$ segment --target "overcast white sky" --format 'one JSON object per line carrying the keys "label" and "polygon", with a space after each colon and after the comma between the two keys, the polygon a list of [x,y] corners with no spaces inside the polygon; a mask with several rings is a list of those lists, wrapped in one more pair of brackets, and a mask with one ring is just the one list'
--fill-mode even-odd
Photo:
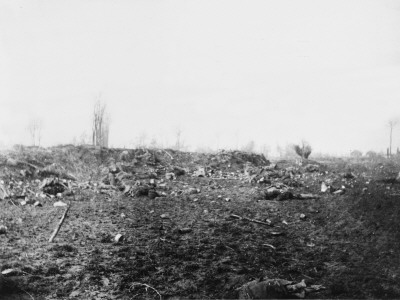
{"label": "overcast white sky", "polygon": [[[345,0],[179,1],[158,0],[124,1],[31,1],[1,0],[0,5],[0,140],[3,144],[30,143],[26,127],[32,118],[43,119],[42,145],[70,143],[74,137],[91,130],[91,111],[96,97],[100,92],[112,118],[110,144],[117,147],[131,146],[136,137],[144,132],[165,143],[173,143],[175,128],[182,128],[185,141],[191,146],[232,147],[254,140],[258,145],[267,144],[274,150],[277,144],[283,145],[304,139],[310,142],[316,151],[347,154],[351,149],[370,150],[386,150],[390,134],[386,125],[389,119],[400,115],[400,0]],[[400,123],[394,134],[394,147],[400,146]]]}

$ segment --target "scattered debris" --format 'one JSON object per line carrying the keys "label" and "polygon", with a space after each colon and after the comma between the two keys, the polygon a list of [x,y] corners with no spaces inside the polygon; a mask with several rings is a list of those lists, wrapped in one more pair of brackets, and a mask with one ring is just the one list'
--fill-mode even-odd
{"label": "scattered debris", "polygon": [[54,203],[53,206],[56,207],[63,207],[67,206],[67,204],[61,201],[58,201]]}
{"label": "scattered debris", "polygon": [[6,234],[8,229],[7,228],[6,226],[2,225],[0,225],[0,234]]}
{"label": "scattered debris", "polygon": [[308,172],[318,172],[319,170],[319,166],[314,164],[308,164],[303,168]]}
{"label": "scattered debris", "polygon": [[[319,201],[312,201],[287,205],[292,209],[285,212],[286,205],[275,201],[317,199],[326,196],[318,193],[328,193],[341,194],[352,188],[355,178],[341,173],[343,168],[336,172],[325,172],[325,165],[309,164],[304,167],[295,165],[290,161],[281,161],[273,165],[256,155],[244,154],[239,151],[222,151],[215,154],[200,155],[172,150],[119,150],[112,154],[116,161],[111,160],[109,155],[100,154],[109,149],[99,149],[100,153],[94,165],[96,169],[83,181],[77,181],[65,176],[57,176],[63,173],[68,174],[74,168],[63,167],[46,161],[52,167],[45,167],[28,158],[26,164],[10,159],[7,166],[11,171],[5,170],[0,185],[0,199],[9,199],[7,203],[49,208],[53,205],[67,207],[49,242],[53,242],[65,219],[70,206],[63,202],[72,192],[83,202],[89,199],[94,199],[90,203],[99,218],[111,211],[104,209],[103,201],[111,201],[116,198],[115,206],[109,215],[111,222],[101,220],[101,225],[107,225],[105,232],[115,232],[115,228],[123,223],[133,227],[152,226],[158,236],[158,230],[162,230],[163,237],[160,241],[173,244],[179,239],[188,241],[198,233],[199,228],[205,229],[206,234],[215,231],[219,238],[224,234],[225,226],[236,231],[248,232],[253,229],[264,233],[266,229],[249,223],[272,226],[272,219],[277,228],[266,232],[269,236],[261,242],[273,242],[276,246],[266,243],[257,244],[250,252],[254,254],[255,249],[272,253],[272,250],[286,251],[285,241],[290,241],[296,235],[295,231],[305,226],[318,226],[318,222],[300,222],[299,218],[305,221],[314,210],[306,209],[307,205],[321,209]],[[304,297],[305,293],[324,288],[320,286],[306,286],[304,282],[296,283],[290,282],[281,285],[286,298]],[[196,211],[196,223],[208,218],[212,219],[206,227],[180,220],[184,216],[182,208]],[[225,257],[225,252],[217,264],[234,259],[236,249],[235,241],[228,243],[222,239],[221,250],[226,249],[231,257]],[[84,298],[88,296],[83,288],[68,287],[68,293],[62,297]],[[241,211],[239,206],[245,197],[257,195],[256,199],[273,200],[268,202],[253,203]],[[113,248],[121,252],[112,252],[120,258],[136,257],[121,245]],[[102,273],[98,279],[99,283],[110,287],[123,278],[105,278]],[[27,213],[45,214],[44,209],[30,209],[30,207],[9,207]],[[114,236],[107,234],[107,243],[121,243],[125,237],[121,234]],[[221,220],[224,215],[234,212],[255,217],[253,219],[233,214],[229,216],[236,221]],[[177,203],[183,206],[179,212],[172,212],[168,206]],[[70,279],[72,274],[61,268],[60,279]],[[314,242],[302,240],[301,244],[310,248],[315,247]],[[128,196],[142,198],[120,200],[121,193]],[[72,238],[76,243],[81,233],[78,229]],[[97,234],[88,234],[88,239],[96,242]],[[0,234],[7,234],[7,227],[1,225]],[[11,222],[18,224],[16,219],[4,220],[6,226]],[[206,255],[210,254],[209,247],[201,245]],[[130,205],[138,206],[137,214],[132,212]],[[77,242],[88,245],[90,241],[83,239]],[[29,220],[23,218],[24,225],[29,228]],[[145,285],[138,286],[144,292],[148,292]],[[85,178],[82,173],[76,172],[76,177]],[[318,240],[318,248],[326,246]],[[162,265],[159,265],[159,274],[163,274]],[[174,221],[160,219],[170,219],[170,214],[174,216]],[[8,233],[14,229],[14,225],[10,225]],[[343,186],[336,190],[342,183],[346,184],[346,190]],[[43,226],[33,230],[36,234]],[[14,268],[14,264],[10,264],[5,268]],[[267,214],[270,219],[264,219],[263,214]],[[371,181],[371,193],[375,182]],[[57,264],[61,257],[55,256]],[[318,249],[305,249],[310,252]],[[392,186],[393,193],[397,186]],[[107,254],[100,258],[107,259]],[[362,179],[370,177],[361,175]],[[77,215],[83,213],[77,210]],[[91,295],[93,299],[99,296]]]}
{"label": "scattered debris", "polygon": [[267,200],[272,200],[278,197],[281,193],[279,189],[275,188],[272,188],[268,189],[265,193],[264,199]]}
{"label": "scattered debris", "polygon": [[186,170],[183,168],[177,166],[173,166],[173,171],[172,171],[175,175],[176,177],[185,175],[186,174]]}
{"label": "scattered debris", "polygon": [[328,191],[329,189],[329,187],[324,183],[326,182],[322,182],[321,187],[321,192],[324,193]]}
{"label": "scattered debris", "polygon": [[9,193],[3,183],[0,182],[0,199],[3,200],[7,198],[8,196],[9,198]]}
{"label": "scattered debris", "polygon": [[271,299],[294,298],[305,298],[307,293],[315,292],[326,288],[320,285],[312,285],[308,287],[307,286],[304,280],[298,283],[282,279],[263,279],[261,280],[254,280],[244,285],[238,289],[239,299]]}
{"label": "scattered debris", "polygon": [[302,200],[313,199],[318,199],[319,197],[318,195],[310,194],[299,194],[295,197]]}
{"label": "scattered debris", "polygon": [[295,197],[293,193],[289,191],[282,191],[284,192],[280,193],[276,199],[277,201],[281,201],[288,200],[296,198]]}
{"label": "scattered debris", "polygon": [[9,268],[4,270],[0,273],[4,276],[7,277],[20,275],[22,273],[21,270],[12,268]]}
{"label": "scattered debris", "polygon": [[344,194],[344,190],[340,189],[338,191],[337,189],[334,193],[333,191],[333,194],[338,195]]}
{"label": "scattered debris", "polygon": [[231,214],[230,217],[233,218],[241,220],[245,220],[251,222],[263,225],[271,226],[271,221],[267,222],[263,222],[258,220],[252,219],[246,217],[242,217],[234,214]]}
{"label": "scattered debris", "polygon": [[175,180],[176,179],[176,175],[175,174],[171,172],[172,173],[167,173],[165,174],[165,178],[168,180]]}
{"label": "scattered debris", "polygon": [[114,237],[114,241],[117,243],[119,243],[123,241],[124,239],[123,235],[122,234],[118,234]]}
{"label": "scattered debris", "polygon": [[206,177],[206,169],[203,167],[199,167],[193,174],[193,176],[198,177]]}
{"label": "scattered debris", "polygon": [[342,177],[346,179],[352,179],[356,177],[356,175],[349,171],[349,172],[344,173]]}
{"label": "scattered debris", "polygon": [[153,189],[149,189],[148,192],[148,197],[151,199],[155,199],[155,198],[160,196],[157,192],[157,191]]}
{"label": "scattered debris", "polygon": [[191,228],[187,227],[183,228],[180,228],[179,231],[182,235],[183,234],[189,233],[193,230]]}
{"label": "scattered debris", "polygon": [[276,250],[276,247],[270,244],[264,244],[262,245],[270,248],[274,250]]}

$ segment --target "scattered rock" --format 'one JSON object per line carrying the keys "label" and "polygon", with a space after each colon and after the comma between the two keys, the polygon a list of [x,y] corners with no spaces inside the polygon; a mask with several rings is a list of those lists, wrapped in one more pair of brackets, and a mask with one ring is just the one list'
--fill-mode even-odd
{"label": "scattered rock", "polygon": [[320,197],[318,195],[310,194],[299,194],[295,196],[297,197],[296,198],[303,200],[312,199],[316,199]]}
{"label": "scattered rock", "polygon": [[1,272],[1,274],[5,277],[17,276],[22,274],[21,270],[17,269],[9,268],[10,269],[6,269]]}
{"label": "scattered rock", "polygon": [[72,292],[71,292],[69,296],[70,298],[74,298],[80,296],[80,291],[76,290]]}
{"label": "scattered rock", "polygon": [[200,167],[192,174],[196,177],[206,177],[206,169],[204,167]]}
{"label": "scattered rock", "polygon": [[329,188],[328,187],[325,183],[326,182],[322,182],[321,187],[321,192],[323,193],[327,192]]}
{"label": "scattered rock", "polygon": [[200,191],[200,189],[194,188],[190,188],[187,190],[187,194],[198,194]]}
{"label": "scattered rock", "polygon": [[333,194],[338,195],[344,194],[344,190],[342,189],[338,189],[340,190],[335,190],[337,191],[333,192]]}
{"label": "scattered rock", "polygon": [[345,173],[344,173],[342,177],[346,179],[353,179],[357,176],[351,172],[347,172]]}
{"label": "scattered rock", "polygon": [[114,241],[117,243],[119,243],[123,241],[124,239],[123,235],[122,234],[118,234],[114,237]]}
{"label": "scattered rock", "polygon": [[314,164],[308,164],[303,168],[308,172],[318,172],[319,170],[319,166]]}
{"label": "scattered rock", "polygon": [[181,176],[186,174],[186,170],[183,168],[176,166],[174,166],[173,169],[173,171],[172,171],[175,175],[176,177]]}
{"label": "scattered rock", "polygon": [[171,172],[172,173],[167,173],[165,174],[165,178],[168,180],[175,180],[176,178],[175,174]]}
{"label": "scattered rock", "polygon": [[42,207],[42,205],[39,201],[35,201],[33,205],[33,206]]}
{"label": "scattered rock", "polygon": [[277,201],[281,201],[293,199],[294,197],[293,193],[289,191],[285,191],[285,192],[279,194],[276,199]]}
{"label": "scattered rock", "polygon": [[267,200],[272,200],[278,197],[281,193],[279,189],[275,188],[272,188],[268,189],[265,193],[264,199]]}
{"label": "scattered rock", "polygon": [[81,265],[75,265],[73,266],[68,269],[68,273],[73,275],[77,275],[81,273],[84,269],[85,268]]}
{"label": "scattered rock", "polygon": [[252,281],[246,284],[240,288],[239,295],[238,299],[271,299],[290,298],[289,293],[286,287],[287,286],[293,283],[293,282],[281,279],[267,279],[262,281],[256,280]]}
{"label": "scattered rock", "polygon": [[7,228],[6,226],[2,225],[0,225],[0,234],[6,234],[8,229]]}
{"label": "scattered rock", "polygon": [[151,199],[156,199],[154,198],[161,196],[154,190],[152,189],[148,191],[148,197]]}
{"label": "scattered rock", "polygon": [[3,183],[0,183],[0,199],[3,200],[9,196],[9,192],[7,188],[5,187]]}
{"label": "scattered rock", "polygon": [[191,228],[187,227],[179,229],[179,232],[182,234],[190,233],[192,230]]}

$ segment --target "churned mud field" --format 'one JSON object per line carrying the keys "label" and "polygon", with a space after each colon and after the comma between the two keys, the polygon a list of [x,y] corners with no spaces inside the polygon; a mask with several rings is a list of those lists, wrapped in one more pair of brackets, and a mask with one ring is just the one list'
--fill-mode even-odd
{"label": "churned mud field", "polygon": [[[1,154],[0,246],[1,284],[0,299],[195,299],[280,298],[399,298],[400,185],[395,179],[399,169],[396,160],[364,161],[333,159],[326,161],[306,161],[301,165],[293,161],[269,161],[258,155],[239,152],[222,152],[214,154],[185,153],[169,150],[125,150],[64,146],[47,149],[19,148]],[[65,219],[53,240],[49,240],[67,209]]]}

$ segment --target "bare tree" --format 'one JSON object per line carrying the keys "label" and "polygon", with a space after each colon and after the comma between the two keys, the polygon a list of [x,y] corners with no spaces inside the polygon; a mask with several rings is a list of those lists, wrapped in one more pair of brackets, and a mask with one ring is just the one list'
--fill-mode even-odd
{"label": "bare tree", "polygon": [[393,129],[397,124],[398,123],[397,119],[393,119],[388,122],[388,126],[390,129],[390,135],[389,152],[389,157],[393,156],[392,155],[392,137]]}
{"label": "bare tree", "polygon": [[183,132],[180,126],[179,126],[175,128],[175,135],[176,139],[175,144],[175,149],[177,150],[181,150],[183,148],[182,133]]}
{"label": "bare tree", "polygon": [[265,157],[268,157],[270,152],[271,152],[271,147],[265,144],[264,144],[260,147],[260,151],[263,155],[264,154]]}
{"label": "bare tree", "polygon": [[140,135],[137,136],[136,141],[137,139],[136,143],[136,147],[141,148],[145,148],[147,139],[147,134],[144,130]]}
{"label": "bare tree", "polygon": [[110,116],[106,112],[106,105],[101,101],[99,96],[94,106],[93,115],[92,139],[93,146],[108,147],[109,134]]}
{"label": "bare tree", "polygon": [[33,147],[34,146],[40,146],[41,141],[42,127],[42,121],[39,119],[32,119],[28,125],[27,129],[30,135]]}
{"label": "bare tree", "polygon": [[109,138],[110,128],[111,118],[108,112],[105,116],[104,121],[103,131],[102,142],[104,147],[109,147]]}
{"label": "bare tree", "polygon": [[303,159],[308,159],[312,151],[310,144],[303,140],[301,144],[302,145],[294,145],[294,149],[296,153],[297,154]]}
{"label": "bare tree", "polygon": [[161,143],[156,136],[152,136],[152,137],[149,143],[149,147],[152,149],[162,149],[162,145]]}
{"label": "bare tree", "polygon": [[278,144],[277,143],[276,149],[277,153],[278,153],[280,158],[282,158],[284,155],[284,149]]}
{"label": "bare tree", "polygon": [[247,144],[243,146],[241,150],[247,152],[253,153],[255,149],[255,144],[254,140],[250,140]]}
{"label": "bare tree", "polygon": [[85,130],[81,135],[80,134],[79,141],[80,145],[90,144],[90,135],[87,134]]}

